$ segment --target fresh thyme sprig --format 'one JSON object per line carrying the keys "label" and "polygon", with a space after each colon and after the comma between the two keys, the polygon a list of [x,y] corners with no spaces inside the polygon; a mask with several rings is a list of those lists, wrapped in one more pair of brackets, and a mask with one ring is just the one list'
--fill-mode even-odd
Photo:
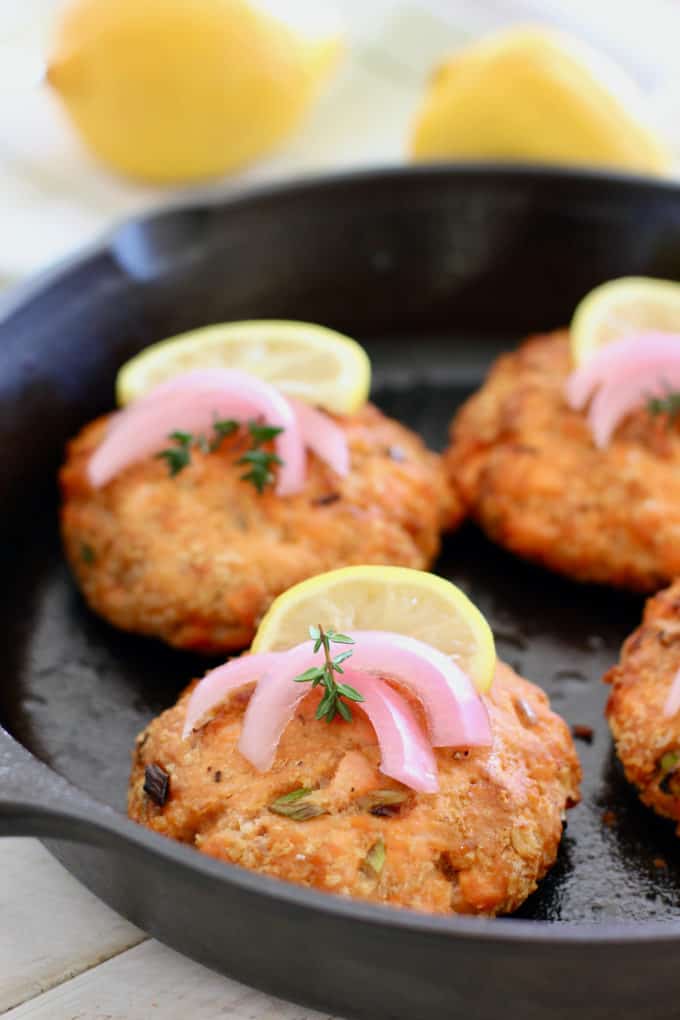
{"label": "fresh thyme sprig", "polygon": [[[204,454],[217,451],[226,437],[230,437],[242,427],[241,423],[233,419],[217,420],[213,423],[213,435],[210,439],[203,435],[195,436],[191,433],[177,430],[170,433],[168,437],[174,445],[159,452],[156,456],[166,461],[170,476],[174,477],[191,464],[191,453],[194,448],[200,449]],[[251,447],[235,462],[239,465],[247,466],[248,470],[241,475],[241,479],[252,483],[260,494],[275,479],[271,467],[284,463],[277,455],[261,448],[264,444],[271,441],[282,432],[284,428],[262,424],[256,421],[249,421],[247,426]]]}
{"label": "fresh thyme sprig", "polygon": [[250,421],[248,427],[253,446],[251,450],[247,452],[238,460],[236,464],[248,466],[249,470],[241,476],[242,480],[250,481],[254,485],[258,492],[262,493],[265,487],[272,482],[274,477],[271,468],[275,465],[281,465],[282,461],[276,454],[261,449],[263,444],[272,440],[284,430],[280,427],[263,425]]}
{"label": "fresh thyme sprig", "polygon": [[317,720],[325,719],[330,724],[338,713],[347,722],[352,721],[352,714],[347,702],[364,702],[363,696],[351,686],[337,681],[334,674],[344,674],[342,663],[351,657],[352,653],[349,649],[334,656],[331,653],[331,644],[351,645],[355,643],[349,636],[325,629],[320,625],[309,627],[309,633],[314,643],[314,653],[324,648],[324,666],[312,667],[293,679],[299,683],[311,683],[312,687],[323,686],[324,694],[317,708],[316,715]]}
{"label": "fresh thyme sprig", "polygon": [[167,448],[159,452],[156,456],[160,459],[164,459],[167,464],[170,476],[173,477],[178,474],[191,463],[191,448],[194,443],[193,434],[180,431],[174,431],[167,436],[175,443],[174,447]]}
{"label": "fresh thyme sprig", "polygon": [[232,419],[216,420],[213,425],[214,438],[208,443],[208,451],[213,452],[219,449],[224,439],[235,433],[239,428],[239,421]]}
{"label": "fresh thyme sprig", "polygon": [[654,416],[663,415],[668,416],[669,422],[673,425],[680,417],[680,391],[673,391],[669,390],[663,397],[650,397],[647,402],[647,412]]}
{"label": "fresh thyme sprig", "polygon": [[271,426],[254,421],[248,422],[248,429],[255,447],[259,447],[263,444],[276,438],[280,433],[284,431],[283,427]]}

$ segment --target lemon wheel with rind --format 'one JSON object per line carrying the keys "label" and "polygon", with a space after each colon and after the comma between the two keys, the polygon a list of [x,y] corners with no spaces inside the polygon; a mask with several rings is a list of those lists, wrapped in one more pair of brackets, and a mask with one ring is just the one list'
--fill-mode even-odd
{"label": "lemon wheel with rind", "polygon": [[250,320],[211,325],[162,340],[145,349],[121,368],[116,381],[116,394],[119,405],[125,405],[139,398],[155,386],[183,372],[214,367],[244,371],[276,386],[287,396],[296,398],[340,415],[354,414],[366,401],[370,390],[371,368],[368,356],[359,343],[339,332],[317,324],[284,320]]}
{"label": "lemon wheel with rind", "polygon": [[622,277],[607,282],[590,291],[577,306],[571,322],[570,333],[572,360],[576,367],[583,365],[604,346],[629,334],[650,331],[658,331],[678,334],[680,344],[680,283],[648,277]]}
{"label": "lemon wheel with rind", "polygon": [[283,650],[309,638],[309,624],[321,624],[336,631],[357,630],[378,630],[394,632],[416,638],[451,656],[469,677],[480,692],[488,691],[493,681],[496,659],[493,635],[485,618],[464,593],[452,583],[434,574],[403,567],[367,565],[359,565],[331,571],[301,582],[277,598],[261,621],[251,649],[255,653]]}

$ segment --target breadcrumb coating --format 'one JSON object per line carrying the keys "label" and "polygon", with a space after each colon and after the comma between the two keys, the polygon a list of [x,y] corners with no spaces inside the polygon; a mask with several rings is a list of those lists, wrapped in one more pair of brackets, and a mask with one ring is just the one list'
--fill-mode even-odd
{"label": "breadcrumb coating", "polygon": [[[182,730],[190,688],[175,705],[153,721],[137,740],[129,792],[129,816],[152,829],[229,863],[324,891],[427,912],[491,915],[513,911],[524,901],[555,860],[562,834],[565,809],[579,801],[580,766],[567,725],[550,708],[546,694],[502,664],[487,700],[495,739],[491,749],[436,749],[441,789],[437,795],[418,794],[379,773],[380,753],[372,727],[357,705],[352,722],[318,722],[313,718],[319,695],[311,690],[284,733],[271,771],[259,774],[237,750],[243,716],[252,688],[232,695],[203,727],[183,741]],[[273,813],[270,807],[278,798],[301,788],[313,791],[300,801],[313,816],[303,821]],[[144,792],[145,770],[150,765],[160,766],[170,777],[168,800],[161,806]],[[373,848],[384,846],[384,864],[377,874],[366,861]],[[398,795],[396,805],[383,791]]]}
{"label": "breadcrumb coating", "polygon": [[680,579],[670,587],[647,601],[641,626],[624,642],[619,663],[606,674],[605,679],[612,687],[606,711],[610,727],[616,743],[616,749],[629,781],[639,788],[641,800],[660,814],[675,820],[680,836],[680,712],[670,718],[665,715],[664,707],[674,678],[680,668]]}
{"label": "breadcrumb coating", "polygon": [[564,331],[531,338],[516,351],[498,358],[482,388],[462,407],[451,427],[451,445],[445,456],[447,470],[469,513],[494,541],[520,556],[581,581],[602,583],[643,591],[655,591],[680,574],[680,427],[641,410],[622,424],[607,449],[596,449],[584,413],[571,410],[564,399],[564,386],[571,369],[568,333]]}
{"label": "breadcrumb coating", "polygon": [[354,417],[338,420],[347,435],[351,459],[349,476],[341,479],[310,453],[306,486],[298,495],[280,498],[269,487],[261,494],[241,477],[244,469],[236,464],[238,439],[226,440],[215,453],[192,452],[192,464],[172,478],[163,462],[152,457],[132,466],[98,491],[88,485],[86,464],[107,428],[107,417],[90,424],[70,444],[60,478],[62,491],[61,526],[67,559],[90,607],[119,628],[158,637],[172,645],[204,652],[224,652],[249,646],[260,620],[275,597],[303,579],[340,566],[368,563],[427,568],[439,552],[441,528],[456,526],[462,515],[459,502],[446,483],[439,456],[427,450],[418,436],[369,405]]}

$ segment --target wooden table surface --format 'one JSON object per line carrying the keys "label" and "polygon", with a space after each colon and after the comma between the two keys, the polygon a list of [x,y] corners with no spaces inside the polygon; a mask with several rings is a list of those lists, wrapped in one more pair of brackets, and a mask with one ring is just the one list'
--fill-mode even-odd
{"label": "wooden table surface", "polygon": [[322,1015],[276,1000],[209,971],[156,942],[118,916],[74,880],[39,843],[33,840],[7,839],[0,842],[0,1011],[10,1020],[153,1020],[213,1020],[218,1017],[246,1020],[312,1020]]}
{"label": "wooden table surface", "polygon": [[[79,885],[37,841],[11,838],[0,841],[0,1013],[12,1020],[165,1020],[210,1020],[222,1016],[241,1020],[310,1020],[321,1015],[275,1000],[215,974],[164,947],[122,919]],[[252,180],[341,166],[392,161],[402,157],[407,125],[422,88],[426,69],[470,32],[472,5],[467,4],[467,25],[445,23],[416,5],[385,0],[341,0],[355,36],[350,60],[303,133],[280,156],[246,176]],[[30,136],[32,161],[25,158],[20,130],[11,146],[0,115],[0,215],[4,236],[0,241],[0,282],[10,282],[105,229],[111,222],[140,206],[140,192],[123,188],[89,165],[73,180],[74,156],[69,148],[64,157],[49,151],[49,173],[41,162],[37,123],[31,127],[31,103],[14,120]],[[621,5],[610,0],[597,8],[609,7],[620,20]],[[474,7],[475,30],[484,24],[480,5]],[[39,236],[46,243],[41,255],[34,247]],[[436,6],[454,8],[447,0],[431,0]],[[495,0],[487,6],[500,10],[503,0]],[[73,188],[83,200],[76,209]],[[533,0],[517,0],[525,10]],[[651,0],[662,8],[667,0]]]}

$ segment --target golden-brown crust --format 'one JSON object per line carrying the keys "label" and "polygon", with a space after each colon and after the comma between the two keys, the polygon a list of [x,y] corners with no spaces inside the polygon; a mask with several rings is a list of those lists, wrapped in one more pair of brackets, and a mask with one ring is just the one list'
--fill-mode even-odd
{"label": "golden-brown crust", "polygon": [[483,388],[462,407],[451,427],[451,445],[445,456],[446,467],[468,510],[493,540],[515,553],[582,581],[594,581],[644,591],[654,591],[680,573],[680,430],[641,412],[627,419],[605,451],[596,449],[583,414],[571,410],[564,400],[564,385],[571,368],[567,332],[563,331],[533,338],[496,361]]}
{"label": "golden-brown crust", "polygon": [[351,457],[351,473],[342,480],[310,454],[305,491],[282,500],[269,489],[259,496],[251,484],[241,480],[233,445],[227,442],[214,454],[193,453],[191,466],[170,479],[166,465],[154,458],[135,464],[99,491],[90,488],[85,467],[106,429],[107,417],[89,424],[70,444],[60,478],[63,498],[61,524],[67,558],[90,606],[118,627],[159,637],[173,645],[204,651],[228,651],[249,645],[259,620],[275,596],[301,580],[334,567],[366,562],[427,568],[438,553],[442,526],[455,527],[462,515],[459,501],[447,486],[438,456],[428,451],[418,437],[368,404],[357,416],[339,421],[347,433]]}
{"label": "golden-brown crust", "polygon": [[677,752],[680,765],[680,712],[670,719],[664,715],[664,707],[673,679],[680,668],[680,580],[647,601],[641,626],[629,636],[623,646],[619,663],[606,674],[605,679],[612,687],[606,711],[618,754],[630,782],[638,787],[642,801],[660,814],[676,820],[680,836],[680,771],[675,775],[660,763],[664,756]]}
{"label": "golden-brown crust", "polygon": [[[406,802],[393,817],[371,814],[363,800],[370,791],[405,788],[378,773],[380,756],[374,732],[359,708],[352,723],[319,723],[312,717],[319,695],[311,691],[284,733],[272,771],[260,774],[238,753],[237,744],[249,691],[231,697],[202,729],[181,740],[188,690],[176,705],[154,720],[137,740],[129,792],[129,814],[136,821],[225,861],[325,891],[418,910],[492,915],[517,909],[554,862],[560,841],[565,808],[579,801],[580,766],[567,725],[551,711],[545,693],[501,665],[488,701],[494,735],[493,748],[465,753],[446,749],[436,750],[441,789],[437,795],[409,794]],[[327,813],[308,821],[295,821],[267,810],[273,800],[301,786],[315,791],[306,799]],[[152,764],[160,765],[170,776],[169,798],[159,807],[143,791],[145,767]],[[364,867],[366,853],[382,838],[387,858],[379,878]],[[535,722],[522,704],[520,698],[534,710]]]}

